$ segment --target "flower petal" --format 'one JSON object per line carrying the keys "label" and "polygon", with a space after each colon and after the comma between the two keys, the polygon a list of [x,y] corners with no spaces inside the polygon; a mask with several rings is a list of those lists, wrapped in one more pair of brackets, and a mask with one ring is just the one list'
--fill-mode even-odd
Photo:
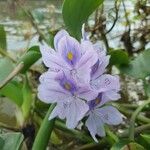
{"label": "flower petal", "polygon": [[75,128],[80,120],[83,118],[88,110],[89,107],[88,106],[84,101],[76,98],[75,100],[75,98],[73,99],[72,100],[68,106],[67,104],[66,113],[66,126],[69,128]]}
{"label": "flower petal", "polygon": [[65,36],[69,36],[70,35],[66,32],[68,31],[62,30],[58,32],[57,33],[54,38],[54,46],[57,51],[58,49],[58,44],[61,38]]}
{"label": "flower petal", "polygon": [[58,51],[65,61],[66,63],[73,67],[75,67],[75,66],[81,57],[81,50],[79,42],[75,39],[69,36],[63,36],[65,37],[61,38],[58,44]]}
{"label": "flower petal", "polygon": [[51,48],[45,45],[44,46],[40,46],[40,50],[42,55],[42,59],[44,63],[47,67],[52,68],[55,70],[62,70],[62,68],[65,69],[65,68],[69,68],[69,66],[65,63],[61,57],[62,56],[60,56]]}
{"label": "flower petal", "polygon": [[[91,75],[92,79],[96,79],[97,78],[105,72],[105,69],[109,63],[110,56],[104,56],[100,58],[99,61],[98,65],[95,71],[95,73],[94,71]],[[93,68],[95,66],[94,64]]]}
{"label": "flower petal", "polygon": [[106,136],[105,135],[105,131],[102,120],[101,119],[101,118],[94,113],[90,113],[90,114],[85,124],[87,127],[91,135],[95,141],[95,142],[99,142],[98,141],[96,137],[95,138],[96,134],[102,137]]}
{"label": "flower petal", "polygon": [[122,119],[122,115],[115,107],[111,106],[105,106],[101,108],[98,108],[95,110],[98,115],[99,113],[99,115],[104,123],[106,123],[110,125],[116,125],[120,124],[123,120]]}
{"label": "flower petal", "polygon": [[111,90],[109,91],[103,92],[102,95],[102,99],[101,103],[105,104],[107,102],[111,101],[115,101],[119,99],[120,99],[120,93],[119,95],[118,91]]}
{"label": "flower petal", "polygon": [[95,99],[98,95],[98,91],[91,89],[89,85],[85,85],[81,87],[80,87],[77,92],[77,96],[80,98],[85,100],[88,101]]}
{"label": "flower petal", "polygon": [[69,97],[72,95],[67,91],[60,87],[60,86],[57,82],[53,81],[50,82],[52,83],[44,83],[39,85],[38,90],[38,96],[40,100],[46,103],[52,103],[57,102],[64,101]]}
{"label": "flower petal", "polygon": [[90,68],[97,62],[98,58],[98,56],[96,52],[93,47],[92,43],[89,41],[84,41],[81,43],[82,55],[82,56],[77,66],[77,68],[85,68],[83,67],[87,68]]}
{"label": "flower petal", "polygon": [[41,75],[39,79],[40,81],[40,83],[50,83],[54,80],[58,73],[59,72],[50,71],[46,71],[48,72],[45,72]]}
{"label": "flower petal", "polygon": [[57,104],[52,112],[49,117],[49,121],[50,120],[58,116],[60,119],[65,119],[66,115],[66,106],[68,102],[60,103],[62,102],[58,103]]}
{"label": "flower petal", "polygon": [[103,92],[111,90],[118,90],[119,92],[120,86],[119,80],[118,76],[114,76],[107,74],[103,74],[105,75],[102,75],[96,79],[91,81],[91,85],[92,87],[100,92]]}

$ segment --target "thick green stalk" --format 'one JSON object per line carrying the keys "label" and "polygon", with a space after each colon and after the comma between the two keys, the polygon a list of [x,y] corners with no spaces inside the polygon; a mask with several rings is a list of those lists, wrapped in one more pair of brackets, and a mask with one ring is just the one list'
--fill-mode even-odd
{"label": "thick green stalk", "polygon": [[131,117],[129,131],[129,139],[134,141],[134,127],[136,118],[138,115],[146,105],[150,103],[150,99],[148,99],[148,100],[144,102],[141,106],[138,107],[132,115]]}
{"label": "thick green stalk", "polygon": [[50,121],[48,119],[50,114],[54,108],[55,106],[55,104],[52,104],[49,109],[44,119],[38,132],[33,145],[32,150],[46,150],[46,148],[48,144],[51,133],[53,129],[54,123],[54,119]]}

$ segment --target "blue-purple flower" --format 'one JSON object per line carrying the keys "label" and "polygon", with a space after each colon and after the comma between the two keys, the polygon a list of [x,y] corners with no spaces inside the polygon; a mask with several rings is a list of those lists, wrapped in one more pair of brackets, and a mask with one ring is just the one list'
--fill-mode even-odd
{"label": "blue-purple flower", "polygon": [[115,107],[107,105],[105,106],[104,104],[109,101],[105,101],[104,97],[103,99],[103,95],[104,94],[100,93],[97,98],[93,100],[88,102],[89,108],[89,110],[87,114],[88,118],[85,124],[90,132],[91,135],[96,142],[98,142],[96,135],[101,136],[99,137],[104,137],[105,135],[105,133],[104,124],[113,125],[117,125],[121,123],[122,122],[122,118],[121,114]]}
{"label": "blue-purple flower", "polygon": [[49,120],[58,117],[61,119],[66,119],[66,124],[68,128],[75,128],[86,115],[87,119],[85,124],[90,132],[95,141],[97,141],[95,135],[103,136],[105,135],[104,124],[116,125],[121,123],[122,119],[121,115],[116,108],[110,106],[106,106],[107,102],[114,100],[118,100],[120,97],[119,93],[120,89],[119,79],[118,76],[114,76],[105,73],[107,65],[108,65],[110,56],[106,55],[106,51],[97,44],[92,44],[88,38],[87,39],[86,33],[82,29],[83,38],[80,43],[75,39],[68,34],[65,30],[60,30],[54,38],[54,49],[51,48],[45,45],[40,47],[44,64],[48,67],[48,71],[42,74],[40,78],[40,84],[38,88],[38,96],[40,100],[46,103],[56,103],[56,106],[50,115]]}
{"label": "blue-purple flower", "polygon": [[41,83],[38,88],[38,97],[43,101],[47,103],[54,103],[56,102],[57,104],[53,112],[50,117],[50,119],[55,118],[53,117],[59,116],[61,119],[66,118],[66,124],[68,128],[75,128],[80,120],[84,117],[85,114],[88,110],[88,104],[85,102],[91,100],[97,97],[98,93],[98,92],[92,89],[89,85],[90,84],[83,84],[85,85],[76,82],[70,74],[66,74],[62,71],[58,72],[60,73],[48,71],[47,72],[42,75],[41,74],[40,81]]}
{"label": "blue-purple flower", "polygon": [[88,42],[84,47],[82,42],[81,45],[77,40],[70,36],[69,35],[65,30],[60,30],[56,35],[54,39],[54,44],[55,50],[47,46],[41,46],[40,51],[41,49],[42,57],[43,61],[46,66],[51,70],[55,71],[64,70],[62,71],[67,71],[71,74],[78,80],[81,82],[89,82],[90,78],[90,74],[89,73],[91,69],[92,66],[94,65],[98,58],[96,51],[94,51],[94,47],[93,47],[92,43]]}

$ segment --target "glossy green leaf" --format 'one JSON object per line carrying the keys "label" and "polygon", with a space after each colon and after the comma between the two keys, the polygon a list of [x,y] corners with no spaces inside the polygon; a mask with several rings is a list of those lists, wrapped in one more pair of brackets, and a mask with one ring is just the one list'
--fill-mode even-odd
{"label": "glossy green leaf", "polygon": [[113,150],[145,150],[144,147],[136,143],[132,142],[128,143],[130,142],[127,140],[122,140],[114,144],[112,148],[110,149]]}
{"label": "glossy green leaf", "polygon": [[141,137],[150,144],[150,134],[141,134]]}
{"label": "glossy green leaf", "polygon": [[6,33],[3,25],[0,25],[0,47],[1,49],[6,50],[7,49],[6,38]]}
{"label": "glossy green leaf", "polygon": [[150,49],[148,50],[146,50],[140,54],[133,60],[131,60],[128,66],[121,67],[121,70],[122,72],[131,76],[138,79],[141,78],[139,79],[144,79],[146,77],[150,75]]}
{"label": "glossy green leaf", "polygon": [[1,89],[0,90],[0,94],[7,97],[11,100],[16,104],[19,106],[21,106],[23,101],[23,97],[21,88],[21,84],[15,81],[11,81]]}
{"label": "glossy green leaf", "polygon": [[0,147],[1,150],[19,150],[21,145],[23,141],[23,137],[24,138],[22,134],[20,133],[7,133],[3,134],[0,134],[0,139],[1,137],[4,141],[4,144],[2,148]]}
{"label": "glossy green leaf", "polygon": [[27,119],[30,113],[32,101],[32,91],[27,78],[26,76],[24,83],[22,91],[23,95],[23,99],[22,110],[24,118]]}
{"label": "glossy green leaf", "polygon": [[70,34],[78,39],[82,38],[81,37],[81,32],[82,24],[85,23],[88,18],[96,9],[101,3],[102,5],[103,0],[64,0],[64,2],[62,12],[64,21],[67,28]]}
{"label": "glossy green leaf", "polygon": [[41,52],[40,54],[39,47],[38,46],[34,46],[32,47],[23,55],[19,61],[20,62],[18,63],[23,62],[24,66],[22,70],[21,69],[21,73],[25,73],[37,60],[41,57]]}
{"label": "glossy green leaf", "polygon": [[111,55],[110,61],[110,65],[117,65],[115,66],[125,65],[129,63],[129,59],[128,55],[125,51],[121,50],[112,50],[112,52],[111,50],[109,54]]}
{"label": "glossy green leaf", "polygon": [[13,69],[14,66],[10,60],[6,58],[2,58],[1,60],[0,58],[0,83],[6,78]]}

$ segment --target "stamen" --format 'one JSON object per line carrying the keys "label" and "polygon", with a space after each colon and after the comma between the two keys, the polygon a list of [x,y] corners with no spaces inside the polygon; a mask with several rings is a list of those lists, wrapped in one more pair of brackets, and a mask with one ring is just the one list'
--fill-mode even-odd
{"label": "stamen", "polygon": [[68,52],[67,57],[70,61],[71,60],[73,59],[73,55],[72,52]]}
{"label": "stamen", "polygon": [[71,89],[71,85],[69,83],[65,83],[64,86],[66,90],[70,90]]}
{"label": "stamen", "polygon": [[96,105],[100,103],[101,100],[98,98],[97,99],[96,97],[95,102]]}

